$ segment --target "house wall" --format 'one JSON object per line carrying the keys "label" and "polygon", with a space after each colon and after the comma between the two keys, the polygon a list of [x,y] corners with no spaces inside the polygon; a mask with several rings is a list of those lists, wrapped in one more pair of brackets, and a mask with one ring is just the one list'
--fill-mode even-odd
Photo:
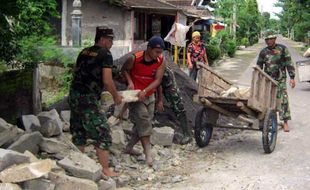
{"label": "house wall", "polygon": [[[88,41],[88,43],[94,40],[96,26],[100,26],[104,25],[109,27],[113,29],[115,36],[113,44],[111,51],[114,59],[118,58],[127,53],[131,50],[132,31],[131,28],[131,12],[122,8],[110,5],[106,3],[102,2],[98,0],[82,0],[82,6],[81,10],[83,14],[82,17],[82,42]],[[67,45],[72,45],[71,30],[71,13],[73,10],[72,4],[74,0],[67,0],[67,22],[66,31]]]}

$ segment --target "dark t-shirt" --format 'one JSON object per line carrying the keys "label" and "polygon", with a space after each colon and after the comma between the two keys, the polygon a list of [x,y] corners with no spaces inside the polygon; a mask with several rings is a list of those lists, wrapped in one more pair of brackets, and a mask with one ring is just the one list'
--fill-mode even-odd
{"label": "dark t-shirt", "polygon": [[96,94],[99,98],[101,94],[103,88],[102,73],[102,68],[112,68],[113,64],[113,60],[110,50],[95,45],[94,46],[83,49],[80,53],[77,59],[75,68],[74,69],[74,77],[72,83],[71,89],[78,92],[82,94]]}

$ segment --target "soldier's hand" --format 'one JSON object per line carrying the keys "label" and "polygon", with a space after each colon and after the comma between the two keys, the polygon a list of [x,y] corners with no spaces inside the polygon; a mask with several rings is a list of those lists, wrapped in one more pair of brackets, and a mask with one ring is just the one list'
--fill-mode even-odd
{"label": "soldier's hand", "polygon": [[114,103],[117,105],[120,105],[122,102],[123,97],[122,96],[118,94],[114,99]]}
{"label": "soldier's hand", "polygon": [[294,79],[290,79],[289,85],[290,83],[291,88],[294,88],[296,84],[295,80]]}
{"label": "soldier's hand", "polygon": [[156,105],[156,107],[159,112],[163,112],[164,110],[164,108],[163,101],[158,101]]}
{"label": "soldier's hand", "polygon": [[134,84],[132,83],[130,84],[128,84],[127,89],[130,90],[134,90]]}
{"label": "soldier's hand", "polygon": [[144,90],[142,90],[137,94],[139,101],[144,101],[146,93]]}

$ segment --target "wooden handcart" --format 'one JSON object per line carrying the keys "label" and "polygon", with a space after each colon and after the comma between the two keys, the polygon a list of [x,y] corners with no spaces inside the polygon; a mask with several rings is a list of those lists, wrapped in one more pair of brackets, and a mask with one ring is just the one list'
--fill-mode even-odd
{"label": "wooden handcart", "polygon": [[299,82],[310,82],[310,59],[304,59],[306,60],[301,60],[296,62],[296,69]]}
{"label": "wooden handcart", "polygon": [[[198,95],[194,98],[196,102],[200,102],[203,106],[197,113],[195,121],[195,139],[198,146],[202,147],[207,146],[211,138],[214,127],[225,128],[229,128],[262,131],[262,136],[263,146],[265,153],[270,153],[274,150],[276,143],[278,129],[277,122],[276,106],[277,82],[265,73],[259,68],[255,66],[252,74],[251,93],[250,98],[221,97],[220,94],[224,91],[228,90],[232,86],[231,82],[225,79],[215,72],[209,67],[201,64],[200,74],[198,79],[199,83]],[[240,120],[247,125],[241,126],[230,126],[232,125],[222,126],[218,125],[217,121],[219,118],[220,114]]]}

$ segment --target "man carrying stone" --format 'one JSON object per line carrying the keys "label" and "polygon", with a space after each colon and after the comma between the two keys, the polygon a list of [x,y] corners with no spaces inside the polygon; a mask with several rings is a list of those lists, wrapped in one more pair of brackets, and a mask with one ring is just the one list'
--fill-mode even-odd
{"label": "man carrying stone", "polygon": [[157,36],[153,36],[149,41],[147,46],[147,50],[138,52],[129,57],[125,63],[123,67],[123,72],[127,80],[128,85],[128,89],[137,90],[141,90],[138,94],[139,101],[129,103],[129,112],[131,121],[134,123],[133,134],[131,138],[124,151],[125,153],[132,154],[136,154],[133,148],[136,143],[140,140],[143,147],[146,160],[146,163],[151,167],[153,160],[151,156],[151,150],[150,137],[152,130],[152,126],[151,121],[153,117],[154,113],[155,105],[155,98],[154,94],[157,88],[160,84],[162,79],[165,67],[164,58],[162,54],[164,48],[164,44],[163,39]]}
{"label": "man carrying stone", "polygon": [[113,59],[110,51],[109,51],[113,44],[113,30],[106,27],[96,27],[95,45],[84,49],[83,49],[78,56],[74,70],[74,77],[70,88],[69,101],[71,112],[71,116],[70,123],[73,143],[78,146],[83,153],[87,138],[89,138],[95,141],[96,152],[103,169],[103,174],[107,176],[117,176],[117,174],[109,169],[108,161],[109,153],[109,148],[112,142],[110,133],[110,129],[107,123],[107,118],[100,110],[100,101],[101,93],[104,87],[112,94],[115,104],[119,105],[122,101],[122,97],[118,93],[112,79],[112,69]]}
{"label": "man carrying stone", "polygon": [[278,82],[278,91],[277,93],[278,109],[280,113],[280,119],[284,121],[283,128],[285,132],[289,132],[288,120],[291,120],[288,97],[286,81],[287,79],[287,70],[290,78],[289,84],[293,89],[295,86],[295,69],[292,63],[287,47],[281,44],[276,44],[276,34],[272,31],[266,31],[265,41],[268,47],[263,48],[260,53],[257,61],[257,65],[265,71],[269,75]]}

